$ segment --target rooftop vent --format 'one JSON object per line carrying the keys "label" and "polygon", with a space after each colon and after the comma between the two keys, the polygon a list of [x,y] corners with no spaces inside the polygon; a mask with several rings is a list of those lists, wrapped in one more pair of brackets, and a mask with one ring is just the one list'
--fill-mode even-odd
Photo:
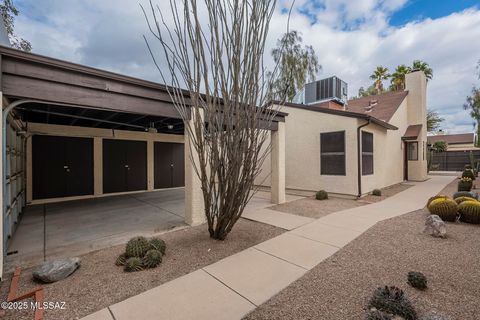
{"label": "rooftop vent", "polygon": [[294,97],[293,102],[297,103],[308,104],[314,104],[326,101],[330,101],[333,100],[343,105],[345,105],[347,101],[347,83],[335,76],[334,76],[306,84],[304,89],[301,91]]}
{"label": "rooftop vent", "polygon": [[378,100],[370,100],[369,103],[369,105],[364,107],[366,113],[367,112],[371,112],[378,103]]}

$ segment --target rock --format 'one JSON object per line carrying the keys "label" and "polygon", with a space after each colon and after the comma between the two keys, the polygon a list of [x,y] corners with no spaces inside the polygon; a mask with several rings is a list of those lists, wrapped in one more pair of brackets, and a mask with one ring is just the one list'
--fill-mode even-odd
{"label": "rock", "polygon": [[76,257],[70,258],[57,260],[46,262],[33,272],[33,276],[34,278],[47,283],[55,282],[63,279],[67,277],[73,273],[80,265],[80,258]]}
{"label": "rock", "polygon": [[444,221],[437,215],[431,215],[426,219],[425,223],[425,227],[423,231],[424,233],[428,233],[434,237],[440,237],[444,238],[446,235],[446,225]]}
{"label": "rock", "polygon": [[422,320],[450,320],[450,318],[444,315],[440,314],[431,314],[422,318]]}

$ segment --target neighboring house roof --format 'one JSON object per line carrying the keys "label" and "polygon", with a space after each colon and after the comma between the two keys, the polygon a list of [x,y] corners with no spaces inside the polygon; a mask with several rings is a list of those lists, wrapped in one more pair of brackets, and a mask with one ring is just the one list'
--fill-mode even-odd
{"label": "neighboring house roof", "polygon": [[408,91],[395,91],[393,92],[387,92],[379,95],[375,95],[359,98],[348,100],[347,106],[347,110],[353,112],[365,114],[368,114],[376,118],[386,122],[390,121],[390,120],[397,110],[405,98],[408,94]]}
{"label": "neighboring house roof", "polygon": [[441,135],[429,136],[428,135],[427,140],[429,144],[432,144],[439,141],[444,141],[448,144],[465,144],[474,143],[474,134],[472,133],[465,133],[463,134],[457,134]]}
{"label": "neighboring house roof", "polygon": [[[330,114],[341,116],[364,119],[369,121],[380,126],[390,130],[399,130],[396,126],[392,125],[385,121],[379,119],[367,113],[362,113],[347,111],[328,108],[320,107],[316,105],[310,105],[291,103],[287,102],[283,105],[290,107],[312,111],[316,112],[320,112]],[[274,101],[271,103],[280,103],[275,101]]]}
{"label": "neighboring house roof", "polygon": [[421,132],[422,128],[422,124],[419,124],[415,125],[409,125],[406,130],[403,136],[402,137],[403,140],[416,140]]}

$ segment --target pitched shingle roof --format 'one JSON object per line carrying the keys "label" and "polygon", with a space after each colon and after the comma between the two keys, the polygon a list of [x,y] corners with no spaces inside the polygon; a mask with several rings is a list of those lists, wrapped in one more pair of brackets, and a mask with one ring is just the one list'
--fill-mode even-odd
{"label": "pitched shingle roof", "polygon": [[448,143],[446,144],[464,144],[473,143],[474,141],[474,134],[472,133],[466,133],[464,134],[457,134],[441,135],[429,136],[428,135],[427,140],[429,144],[432,144],[438,141],[444,141]]}
{"label": "pitched shingle roof", "polygon": [[[367,114],[371,116],[386,122],[390,121],[390,120],[407,95],[408,95],[408,91],[395,91],[393,92],[387,92],[379,95],[375,95],[354,99],[348,100],[347,109],[348,111],[353,112]],[[376,104],[371,109],[371,111],[367,111],[370,104],[374,103],[376,100]]]}

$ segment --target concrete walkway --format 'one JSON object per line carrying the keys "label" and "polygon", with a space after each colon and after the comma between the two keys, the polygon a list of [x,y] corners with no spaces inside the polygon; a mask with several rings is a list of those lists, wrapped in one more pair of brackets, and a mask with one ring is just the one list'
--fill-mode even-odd
{"label": "concrete walkway", "polygon": [[[441,176],[432,176],[429,180],[415,184],[414,186],[383,201],[334,213],[316,220],[305,223],[300,223],[298,227],[293,227],[293,218],[276,213],[290,222],[285,225],[290,231],[203,268],[87,316],[84,320],[161,319],[240,319],[258,306],[266,301],[354,239],[379,221],[394,217],[423,208],[427,199],[441,191],[455,177]],[[260,208],[256,216],[264,220],[273,219],[271,210]],[[248,214],[255,215],[254,211]]]}

